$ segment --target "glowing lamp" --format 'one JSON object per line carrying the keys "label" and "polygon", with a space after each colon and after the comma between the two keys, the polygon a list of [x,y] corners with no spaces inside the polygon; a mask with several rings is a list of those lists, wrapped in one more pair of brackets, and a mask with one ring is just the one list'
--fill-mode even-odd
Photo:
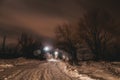
{"label": "glowing lamp", "polygon": [[55,51],[54,54],[57,55],[59,54],[58,51]]}
{"label": "glowing lamp", "polygon": [[50,49],[48,46],[44,47],[43,51],[44,50],[45,51],[49,51]]}

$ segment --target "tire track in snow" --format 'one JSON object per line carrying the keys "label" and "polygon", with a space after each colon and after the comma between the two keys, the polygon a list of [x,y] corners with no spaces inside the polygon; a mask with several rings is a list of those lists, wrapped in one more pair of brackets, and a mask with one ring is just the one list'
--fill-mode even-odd
{"label": "tire track in snow", "polygon": [[17,66],[14,68],[16,69],[12,68],[13,73],[12,71],[12,73],[8,70],[6,71],[10,74],[5,78],[3,79],[6,80],[80,80],[75,78],[74,78],[65,73],[64,70],[65,65],[61,65],[62,62],[45,62],[47,63],[38,64],[34,63]]}

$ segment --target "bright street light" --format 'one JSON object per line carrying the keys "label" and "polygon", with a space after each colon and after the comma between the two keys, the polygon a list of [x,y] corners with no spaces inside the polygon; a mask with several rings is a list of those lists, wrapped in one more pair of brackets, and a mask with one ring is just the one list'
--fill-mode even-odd
{"label": "bright street light", "polygon": [[55,51],[54,54],[57,55],[59,54],[58,51]]}
{"label": "bright street light", "polygon": [[49,51],[50,49],[48,46],[44,47],[43,51],[44,50],[45,51]]}

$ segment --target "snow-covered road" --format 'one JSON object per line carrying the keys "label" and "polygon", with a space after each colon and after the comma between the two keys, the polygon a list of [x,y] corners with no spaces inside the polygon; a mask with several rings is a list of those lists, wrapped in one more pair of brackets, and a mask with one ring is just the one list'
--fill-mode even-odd
{"label": "snow-covered road", "polygon": [[76,71],[71,72],[71,70],[67,70],[67,65],[63,62],[54,60],[50,60],[46,62],[39,62],[39,61],[31,63],[19,65],[12,67],[4,69],[4,71],[1,71],[0,74],[0,80],[95,80],[90,78],[91,77],[79,75]]}

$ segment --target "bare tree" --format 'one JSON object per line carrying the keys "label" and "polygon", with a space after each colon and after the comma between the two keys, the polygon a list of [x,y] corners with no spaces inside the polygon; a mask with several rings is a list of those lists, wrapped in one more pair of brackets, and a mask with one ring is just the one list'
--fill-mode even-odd
{"label": "bare tree", "polygon": [[78,33],[80,37],[81,38],[82,38],[92,52],[95,56],[95,58],[94,56],[95,60],[99,60],[101,58],[101,54],[105,54],[107,52],[107,48],[109,47],[113,40],[113,39],[110,33],[107,32],[100,27],[103,26],[101,27],[105,26],[109,26],[113,25],[111,21],[112,21],[109,15],[110,14],[105,13],[107,12],[102,12],[98,10],[93,10],[95,11],[89,12],[85,15],[84,15],[83,19],[80,20],[79,24]]}
{"label": "bare tree", "polygon": [[71,64],[77,64],[78,63],[77,54],[77,50],[76,43],[75,34],[73,37],[73,32],[71,28],[73,26],[65,24],[61,26],[58,26],[56,29],[56,41],[57,47],[66,51],[69,53],[70,53],[70,55],[72,58],[71,62],[73,63]]}
{"label": "bare tree", "polygon": [[34,57],[33,52],[33,51],[36,49],[34,48],[41,47],[41,44],[36,41],[33,37],[25,33],[22,33],[19,39],[18,40],[18,46],[21,46],[21,52],[23,53],[22,56],[28,57],[32,58],[30,57]]}

